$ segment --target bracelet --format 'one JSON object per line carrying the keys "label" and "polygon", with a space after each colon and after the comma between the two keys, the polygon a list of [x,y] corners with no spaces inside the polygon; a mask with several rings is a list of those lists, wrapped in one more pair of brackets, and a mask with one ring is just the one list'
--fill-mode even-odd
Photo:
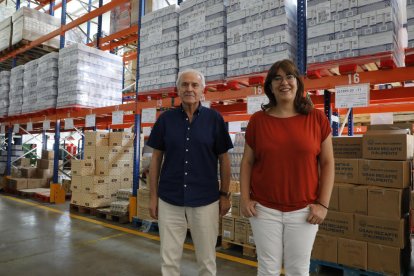
{"label": "bracelet", "polygon": [[315,203],[323,207],[327,210],[329,210],[329,208],[323,204],[318,201],[315,201]]}

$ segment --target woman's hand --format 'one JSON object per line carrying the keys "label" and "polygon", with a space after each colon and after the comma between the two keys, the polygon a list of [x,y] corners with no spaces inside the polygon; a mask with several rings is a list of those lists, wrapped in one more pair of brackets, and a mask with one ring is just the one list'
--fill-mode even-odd
{"label": "woman's hand", "polygon": [[256,216],[256,209],[255,209],[257,202],[249,199],[241,199],[240,206],[241,210],[241,214],[245,217],[249,217]]}
{"label": "woman's hand", "polygon": [[319,204],[315,203],[316,204],[311,204],[309,205],[310,209],[310,213],[307,219],[308,222],[315,225],[323,223],[328,211],[329,210]]}

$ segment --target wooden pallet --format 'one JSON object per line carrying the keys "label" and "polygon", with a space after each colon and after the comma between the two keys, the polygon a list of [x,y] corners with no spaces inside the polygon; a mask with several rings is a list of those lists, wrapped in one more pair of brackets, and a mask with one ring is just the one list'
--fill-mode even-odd
{"label": "wooden pallet", "polygon": [[325,268],[332,268],[337,270],[339,275],[348,276],[383,276],[384,274],[379,273],[370,271],[366,271],[361,269],[348,267],[343,265],[334,263],[316,260],[311,260],[310,268],[310,272],[313,273],[318,273]]}
{"label": "wooden pallet", "polygon": [[221,245],[224,250],[234,249],[237,250],[242,250],[242,255],[245,256],[253,258],[257,258],[256,248],[254,246],[246,244],[238,243],[236,242],[223,239],[222,238]]}
{"label": "wooden pallet", "polygon": [[73,204],[70,204],[70,212],[73,213],[88,214],[96,217],[97,209],[102,208],[102,207],[93,208],[89,207],[82,206]]}
{"label": "wooden pallet", "polygon": [[110,221],[117,222],[122,224],[129,223],[129,214],[127,213],[123,214],[119,214],[111,212],[110,209],[111,208],[100,208],[96,210],[96,215],[98,218],[102,218]]}

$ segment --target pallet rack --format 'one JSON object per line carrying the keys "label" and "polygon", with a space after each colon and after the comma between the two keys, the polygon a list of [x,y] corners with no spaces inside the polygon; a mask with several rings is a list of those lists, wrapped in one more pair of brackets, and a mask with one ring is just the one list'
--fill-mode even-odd
{"label": "pallet rack", "polygon": [[[98,27],[97,47],[103,50],[113,50],[122,45],[137,42],[137,51],[124,55],[124,62],[137,59],[137,69],[135,89],[135,93],[125,94],[125,104],[101,108],[65,109],[50,110],[27,116],[10,117],[2,119],[1,124],[9,126],[7,136],[12,137],[12,125],[17,124],[23,125],[29,122],[33,123],[33,133],[46,133],[40,129],[42,122],[48,119],[51,123],[51,128],[55,130],[55,144],[59,145],[60,128],[64,125],[60,122],[67,118],[73,118],[75,127],[79,129],[85,129],[85,116],[96,113],[97,119],[96,128],[115,129],[134,126],[135,133],[139,133],[141,128],[152,124],[141,123],[141,110],[147,108],[167,108],[180,105],[180,101],[174,88],[160,90],[142,93],[138,91],[139,68],[140,30],[140,19],[143,15],[145,1],[140,0],[139,11],[134,11],[140,13],[138,25],[126,29],[101,39],[101,21]],[[324,90],[324,95],[312,94],[310,96],[316,108],[324,109],[328,117],[332,114],[345,114],[348,110],[334,108],[335,95],[329,91],[339,85],[348,85],[350,78],[357,75],[361,83],[370,83],[372,88],[378,84],[410,81],[414,79],[414,67],[392,68],[386,58],[372,56],[370,60],[361,60],[357,58],[349,60],[347,66],[342,66],[336,71],[338,75],[333,74],[325,68],[312,68],[304,79],[305,89],[309,91]],[[205,93],[205,100],[212,102],[211,107],[222,113],[226,122],[248,120],[247,105],[244,99],[258,93],[258,87],[263,85],[265,73],[253,75],[234,77],[222,82],[208,83]],[[411,112],[414,108],[414,87],[401,87],[385,90],[371,89],[370,107],[353,108],[348,119],[348,134],[352,135],[354,131],[352,114],[391,112]],[[104,6],[100,0],[98,8],[83,16],[67,24],[63,23],[60,28],[38,39],[0,56],[0,64],[8,61],[13,58],[38,46],[55,36],[61,35],[64,41],[65,32],[109,11],[128,0],[113,0]],[[306,44],[306,0],[298,0],[298,40],[302,46]],[[134,148],[134,166],[133,195],[136,201],[136,191],[138,187],[139,149],[139,139],[135,139]],[[358,65],[362,62],[377,62],[378,66],[383,65],[384,69],[376,71],[362,71]],[[306,71],[306,47],[299,47],[299,62],[298,67],[303,75]],[[116,111],[124,111],[124,125],[112,125],[112,113]],[[71,0],[63,0],[61,4],[56,5],[51,0],[49,14],[61,6],[63,16],[67,4]],[[57,184],[57,169],[53,175],[53,183]],[[35,9],[40,9],[46,5],[48,1],[44,1]],[[57,163],[58,148],[55,147],[55,162]],[[6,175],[10,175],[10,161]],[[413,51],[407,50],[407,56],[412,55]],[[339,125],[333,124],[337,132]],[[90,0],[88,9],[92,8]],[[363,127],[356,131],[364,131]],[[93,42],[87,45],[94,46]],[[132,208],[136,207],[133,202]],[[18,0],[16,6],[20,5]]]}

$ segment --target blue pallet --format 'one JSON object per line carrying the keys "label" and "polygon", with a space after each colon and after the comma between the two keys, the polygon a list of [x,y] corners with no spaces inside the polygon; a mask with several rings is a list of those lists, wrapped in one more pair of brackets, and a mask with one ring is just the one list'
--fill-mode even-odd
{"label": "blue pallet", "polygon": [[367,271],[355,268],[348,267],[343,265],[334,263],[317,260],[311,260],[310,268],[310,272],[315,273],[319,273],[321,267],[329,267],[344,271],[343,272],[343,276],[383,276],[386,274],[376,273],[378,272]]}
{"label": "blue pallet", "polygon": [[154,232],[158,233],[159,232],[158,223],[155,221],[151,221],[139,219],[138,217],[133,217],[132,219],[132,223],[134,227],[138,228],[140,231],[148,233],[149,232]]}

